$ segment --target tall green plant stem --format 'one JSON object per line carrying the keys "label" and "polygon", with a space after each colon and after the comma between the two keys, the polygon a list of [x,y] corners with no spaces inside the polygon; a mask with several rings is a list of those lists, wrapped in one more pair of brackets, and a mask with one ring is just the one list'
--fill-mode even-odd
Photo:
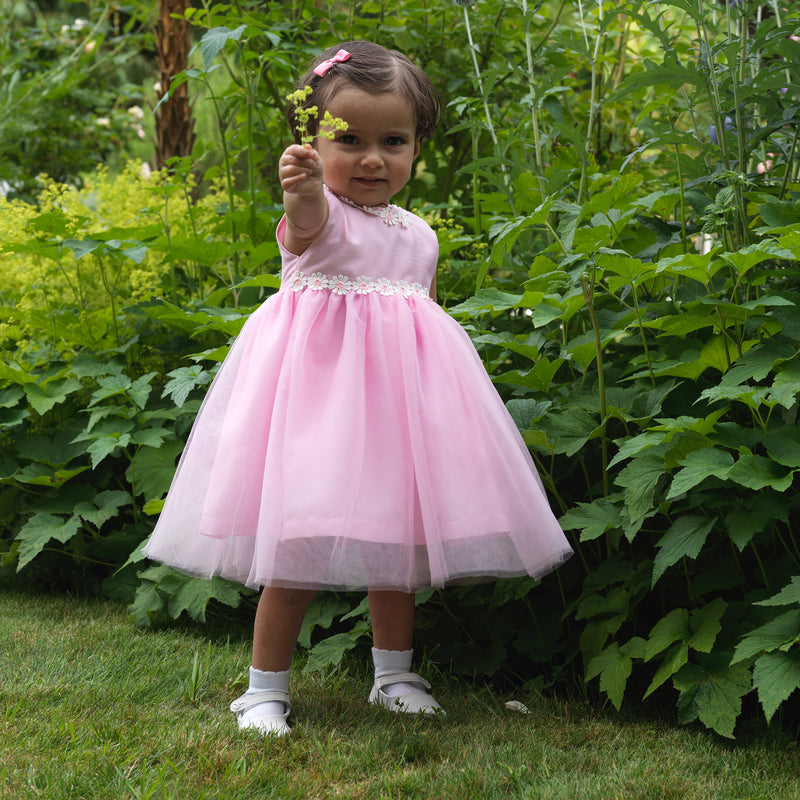
{"label": "tall green plant stem", "polygon": [[634,311],[637,318],[638,327],[645,357],[648,367],[648,371],[653,388],[656,388],[656,381],[649,349],[646,338],[640,306],[638,300],[637,285],[634,281],[630,283],[633,299],[633,305],[626,303],[622,298],[610,291],[606,285],[605,288],[620,304]]}
{"label": "tall green plant stem", "polygon": [[[210,81],[206,79],[206,85],[209,90],[220,130],[220,141],[223,154],[223,160],[230,213],[231,243],[236,243],[239,237],[235,219],[232,213],[235,207],[235,199],[233,175],[233,170],[223,124],[223,117],[219,105],[219,100],[214,91]],[[233,273],[228,260],[228,270],[232,289],[235,282]],[[233,256],[235,267],[238,272],[238,251],[234,249]],[[233,290],[234,306],[238,308],[238,293]]]}
{"label": "tall green plant stem", "polygon": [[[591,81],[589,114],[584,152],[587,157],[591,151],[591,144],[594,131],[595,118],[597,114],[598,70],[598,63],[600,51],[604,35],[603,0],[598,0],[598,29],[591,62]],[[588,162],[587,158],[583,156],[581,178],[577,198],[577,204],[581,203],[587,175]],[[585,29],[585,23],[581,4],[581,23],[584,30],[584,37],[588,45],[588,36]]]}
{"label": "tall green plant stem", "polygon": [[469,18],[468,6],[464,5],[463,9],[465,24],[468,40],[477,82],[483,103],[487,126],[493,143],[496,149],[498,147],[498,143],[486,95],[484,89],[479,65],[477,59],[475,45],[473,40]]}
{"label": "tall green plant stem", "polygon": [[[680,214],[682,247],[684,254],[688,252],[688,241],[686,225],[686,202],[685,191],[680,154],[680,150],[677,143],[673,145],[675,153],[675,160],[678,177],[678,183],[680,198]],[[668,113],[668,118],[671,131],[675,135],[674,121],[672,115]]]}
{"label": "tall green plant stem", "polygon": [[543,193],[545,188],[542,157],[535,88],[533,80],[533,61],[527,0],[522,0],[522,7],[524,18],[525,39],[528,77],[529,96],[531,107],[531,117],[535,156],[536,172],[540,187]]}
{"label": "tall green plant stem", "polygon": [[794,132],[789,155],[786,160],[786,166],[784,175],[778,197],[779,201],[783,199],[785,194],[791,169],[794,159],[798,137],[800,133],[800,126],[796,126]]}
{"label": "tall green plant stem", "polygon": [[[166,242],[167,253],[171,248],[171,232],[169,212],[169,193],[164,191],[164,212],[162,221]],[[177,279],[174,262],[170,259],[169,263],[170,279],[170,293],[173,304],[178,305],[178,292]]]}
{"label": "tall green plant stem", "polygon": [[[255,146],[254,137],[254,109],[256,101],[260,76],[264,72],[262,59],[258,58],[256,70],[248,69],[245,49],[238,43],[238,49],[243,72],[245,112],[246,116],[247,164],[249,204],[249,215],[250,237],[255,243],[257,235],[256,194],[257,179]],[[231,75],[235,77],[235,73],[226,62],[226,66]]]}
{"label": "tall green plant stem", "polygon": [[593,277],[590,287],[586,274],[582,274],[580,279],[582,288],[584,301],[589,314],[595,339],[596,361],[598,372],[598,384],[601,425],[603,429],[601,437],[601,453],[603,490],[604,496],[608,496],[609,492],[608,465],[608,442],[605,428],[607,416],[607,412],[602,349],[602,339],[593,304],[593,298],[595,282]]}
{"label": "tall green plant stem", "polygon": [[116,286],[112,287],[108,279],[103,258],[98,256],[94,256],[100,269],[102,281],[110,300],[112,315],[112,320],[116,343],[117,347],[121,346],[121,340],[119,332],[117,317],[116,294]]}
{"label": "tall green plant stem", "polygon": [[[736,37],[740,40],[737,49],[737,63],[731,67],[736,129],[738,170],[743,173],[747,171],[745,149],[744,122],[740,100],[740,85],[746,81],[746,70],[748,27],[746,19],[739,19],[734,31],[731,18],[731,3],[726,3],[726,10],[729,41]],[[745,245],[750,240],[745,199],[740,184],[735,185],[735,195],[739,212],[737,216],[737,224],[740,244]]]}
{"label": "tall green plant stem", "polygon": [[707,64],[706,83],[712,102],[711,110],[724,165],[727,170],[731,168],[725,135],[724,121],[721,110],[721,102],[717,78],[712,57],[712,49],[707,26],[705,22],[703,0],[698,0],[698,15],[695,19],[699,38],[702,42],[707,56]]}
{"label": "tall green plant stem", "polygon": [[[725,170],[732,170],[731,159],[727,144],[719,83],[717,79],[713,48],[705,17],[703,0],[698,0],[696,22],[699,37],[703,44],[707,60],[706,82],[712,101],[712,114]],[[731,249],[737,249],[737,245],[745,245],[748,239],[747,216],[741,185],[737,182],[733,187],[736,209],[736,242],[731,242]],[[738,80],[735,64],[730,67],[732,78],[735,112],[739,171],[746,169],[743,159],[743,142],[744,136],[738,98]],[[726,5],[729,40],[731,35],[730,20],[730,5]],[[740,50],[744,50],[744,45],[740,45]]]}
{"label": "tall green plant stem", "polygon": [[[479,197],[479,179],[476,171],[472,173],[472,195],[474,222],[474,227],[476,235],[482,235],[482,221]],[[473,162],[477,161],[479,152],[478,147],[478,136],[476,130],[471,130],[471,141]]]}

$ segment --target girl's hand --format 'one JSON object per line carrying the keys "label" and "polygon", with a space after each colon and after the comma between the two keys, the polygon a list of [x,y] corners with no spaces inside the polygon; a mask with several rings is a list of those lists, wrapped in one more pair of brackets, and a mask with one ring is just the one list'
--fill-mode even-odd
{"label": "girl's hand", "polygon": [[323,170],[322,161],[317,151],[310,147],[294,144],[286,148],[279,161],[279,178],[284,192],[299,195],[312,195],[322,191]]}

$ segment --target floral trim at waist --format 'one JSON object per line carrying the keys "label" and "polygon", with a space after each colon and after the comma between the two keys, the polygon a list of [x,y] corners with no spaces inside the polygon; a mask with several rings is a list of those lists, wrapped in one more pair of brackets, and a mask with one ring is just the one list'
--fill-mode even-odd
{"label": "floral trim at waist", "polygon": [[411,284],[401,280],[393,281],[388,278],[381,278],[376,280],[366,277],[351,279],[343,275],[330,276],[320,273],[306,274],[297,271],[285,284],[285,289],[297,292],[307,289],[316,290],[326,290],[338,295],[355,294],[370,294],[377,293],[384,296],[400,296],[405,297],[418,296],[430,299],[429,290],[419,283]]}

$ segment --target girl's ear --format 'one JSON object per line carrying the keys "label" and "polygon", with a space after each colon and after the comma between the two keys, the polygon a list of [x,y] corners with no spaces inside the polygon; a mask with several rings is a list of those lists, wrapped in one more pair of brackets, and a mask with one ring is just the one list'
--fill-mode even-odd
{"label": "girl's ear", "polygon": [[418,156],[420,151],[421,141],[421,137],[417,136],[415,142],[413,158],[416,159]]}

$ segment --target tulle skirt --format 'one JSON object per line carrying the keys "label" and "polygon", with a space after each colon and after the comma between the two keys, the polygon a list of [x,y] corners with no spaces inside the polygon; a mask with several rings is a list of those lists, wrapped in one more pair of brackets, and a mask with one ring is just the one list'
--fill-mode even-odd
{"label": "tulle skirt", "polygon": [[550,508],[532,459],[465,331],[437,305],[425,297],[282,290],[267,300],[248,320],[212,384],[195,423],[162,512],[144,554],[196,576],[220,575],[253,587],[413,590],[456,582],[548,573],[572,552]]}

